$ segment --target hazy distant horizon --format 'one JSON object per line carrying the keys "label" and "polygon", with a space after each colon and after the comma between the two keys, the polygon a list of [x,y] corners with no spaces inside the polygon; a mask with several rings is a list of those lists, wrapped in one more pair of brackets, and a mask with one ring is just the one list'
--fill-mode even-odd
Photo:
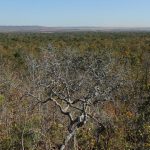
{"label": "hazy distant horizon", "polygon": [[3,25],[0,24],[0,27],[38,27],[53,28],[150,28],[150,26],[85,26],[87,25],[79,26],[51,26],[37,25],[5,25],[1,24]]}
{"label": "hazy distant horizon", "polygon": [[77,27],[52,27],[36,26],[0,26],[0,33],[15,32],[33,32],[46,33],[63,32],[89,32],[87,31],[94,32],[150,32],[150,27],[144,27],[146,28],[139,27],[141,28],[134,27],[130,28],[132,27],[91,27],[87,26]]}

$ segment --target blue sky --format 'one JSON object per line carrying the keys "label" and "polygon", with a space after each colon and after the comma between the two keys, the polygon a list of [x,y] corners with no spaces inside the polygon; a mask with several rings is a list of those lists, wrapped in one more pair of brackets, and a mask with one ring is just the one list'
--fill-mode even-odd
{"label": "blue sky", "polygon": [[53,26],[91,26],[112,27],[150,27],[150,0],[0,0],[0,25],[30,25]]}

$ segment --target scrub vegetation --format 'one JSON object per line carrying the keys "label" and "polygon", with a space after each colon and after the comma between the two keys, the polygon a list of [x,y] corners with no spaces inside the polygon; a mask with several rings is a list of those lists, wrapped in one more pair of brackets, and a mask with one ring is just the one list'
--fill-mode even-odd
{"label": "scrub vegetation", "polygon": [[55,149],[76,150],[150,150],[150,33],[143,32],[139,33],[125,32],[116,33],[98,32],[72,32],[68,33],[1,33],[0,36],[0,150],[51,150]]}

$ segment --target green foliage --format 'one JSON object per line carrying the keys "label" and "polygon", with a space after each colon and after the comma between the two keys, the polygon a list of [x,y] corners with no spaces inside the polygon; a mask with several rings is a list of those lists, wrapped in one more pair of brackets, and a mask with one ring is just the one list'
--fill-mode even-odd
{"label": "green foliage", "polygon": [[11,128],[10,133],[8,137],[3,138],[2,142],[1,140],[0,149],[6,150],[5,149],[15,150],[22,149],[23,149],[23,148],[27,150],[29,150],[36,146],[36,142],[37,143],[39,139],[39,135],[38,132],[35,132],[30,124],[17,124],[15,122]]}
{"label": "green foliage", "polygon": [[0,106],[2,106],[2,104],[3,104],[5,99],[4,95],[0,95]]}
{"label": "green foliage", "polygon": [[87,150],[95,149],[97,148],[96,145],[96,136],[94,136],[94,129],[92,124],[88,124],[87,127],[85,127],[79,130],[77,134],[77,137],[78,143],[81,149],[84,149],[86,147]]}

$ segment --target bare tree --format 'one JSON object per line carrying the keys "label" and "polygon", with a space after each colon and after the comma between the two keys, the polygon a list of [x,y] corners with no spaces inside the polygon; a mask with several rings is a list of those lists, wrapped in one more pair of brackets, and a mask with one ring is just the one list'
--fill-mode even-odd
{"label": "bare tree", "polygon": [[96,108],[97,107],[106,101],[114,101],[116,94],[118,97],[118,90],[121,94],[119,95],[121,99],[123,95],[121,92],[126,84],[126,79],[127,71],[125,74],[124,68],[120,66],[116,66],[116,62],[112,55],[104,52],[100,53],[92,53],[88,52],[82,55],[77,53],[76,51],[66,50],[61,53],[56,50],[51,49],[47,50],[43,49],[41,55],[42,55],[38,60],[28,56],[26,59],[26,62],[29,74],[26,79],[26,86],[22,87],[16,86],[24,92],[23,96],[30,97],[34,100],[31,104],[32,109],[39,105],[45,104],[50,102],[55,104],[58,108],[62,114],[68,118],[67,126],[68,134],[64,140],[64,142],[61,146],[61,150],[65,149],[70,140],[75,136],[76,131],[87,123],[87,121],[93,120],[98,126],[97,133],[97,141],[99,138],[99,134],[105,129],[105,125],[102,121],[99,113]]}

